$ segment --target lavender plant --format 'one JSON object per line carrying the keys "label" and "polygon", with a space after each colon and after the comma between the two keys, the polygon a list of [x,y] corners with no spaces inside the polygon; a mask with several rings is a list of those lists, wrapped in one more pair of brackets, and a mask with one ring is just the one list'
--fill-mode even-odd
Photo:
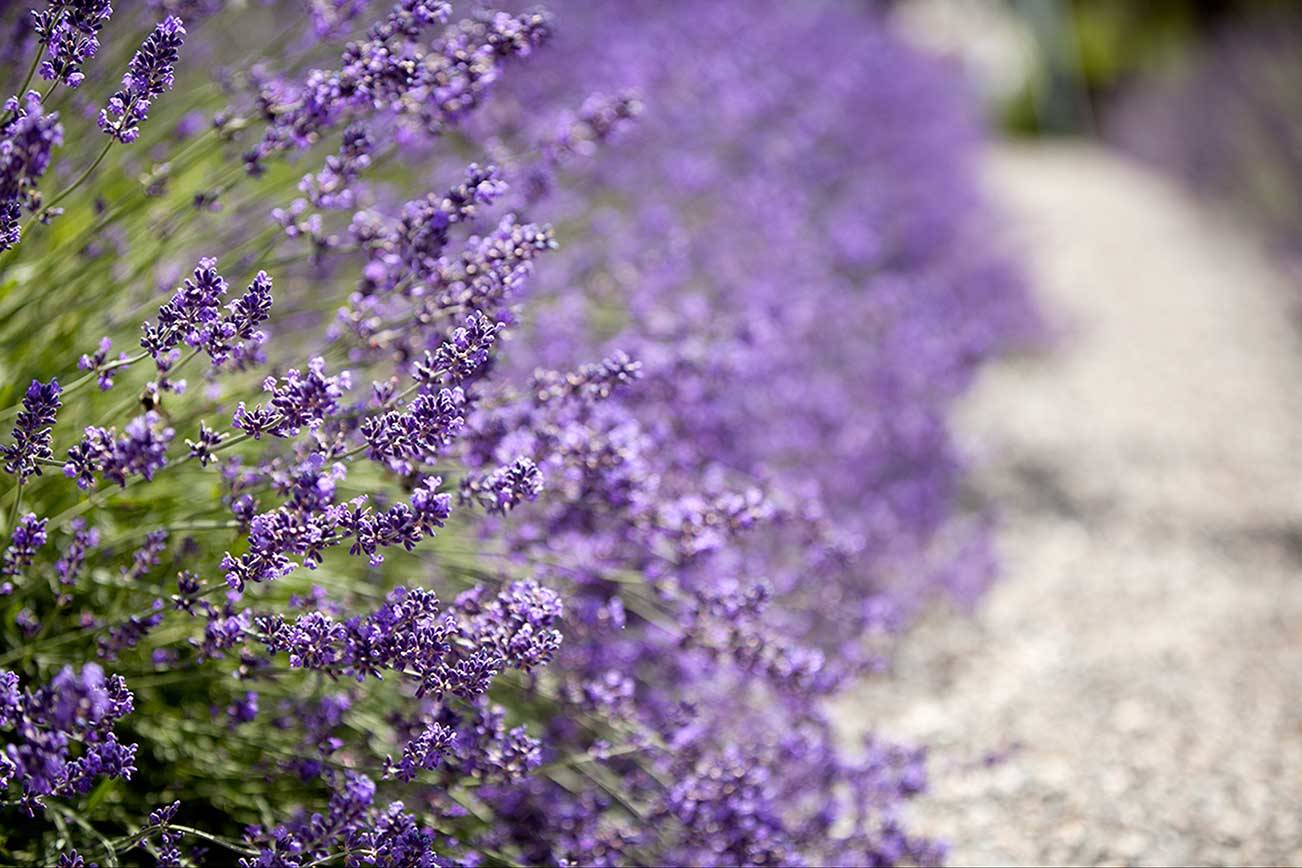
{"label": "lavender plant", "polygon": [[881,666],[895,628],[940,588],[970,596],[991,573],[985,522],[959,505],[963,467],[945,416],[982,361],[1034,329],[1034,317],[1009,266],[990,242],[968,164],[976,136],[946,69],[901,44],[875,14],[847,4],[554,4],[553,10],[456,8],[438,0],[252,5],[166,0],[135,9],[66,1],[7,13],[12,55],[33,57],[0,129],[0,347],[6,528],[0,594],[0,858],[24,864],[239,864],[245,866],[524,864],[932,864],[944,848],[904,824],[899,807],[925,788],[924,751],[875,739],[845,750],[824,711],[829,695]]}

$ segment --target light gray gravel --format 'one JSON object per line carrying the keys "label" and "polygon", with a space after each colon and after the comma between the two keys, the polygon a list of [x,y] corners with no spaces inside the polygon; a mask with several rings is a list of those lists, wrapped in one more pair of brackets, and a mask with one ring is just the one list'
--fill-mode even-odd
{"label": "light gray gravel", "polygon": [[[979,465],[976,488],[1002,505],[1000,544],[1006,572],[973,619],[939,612],[906,641],[894,677],[867,685],[841,711],[847,727],[933,746],[933,793],[913,808],[914,826],[952,841],[954,864],[1302,864],[1302,344],[1288,302],[1302,293],[1274,269],[1253,234],[1122,158],[1084,146],[1052,145],[1000,150],[989,159],[990,185],[1017,227],[1011,242],[1026,253],[1042,304],[1067,333],[1052,352],[1001,363],[986,373],[959,416]],[[1007,751],[1004,761],[988,767],[981,760],[992,751]]]}

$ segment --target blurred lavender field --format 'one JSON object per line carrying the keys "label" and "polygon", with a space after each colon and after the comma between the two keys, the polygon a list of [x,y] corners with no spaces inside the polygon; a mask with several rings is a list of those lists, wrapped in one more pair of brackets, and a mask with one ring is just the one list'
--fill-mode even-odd
{"label": "blurred lavender field", "polygon": [[[1000,504],[997,552],[1005,572],[975,612],[931,613],[893,662],[893,678],[870,686],[842,708],[841,721],[932,746],[933,792],[909,811],[912,820],[953,842],[952,864],[1297,864],[1302,861],[1302,346],[1297,238],[1302,237],[1302,122],[1297,7],[1289,4],[1134,4],[1084,3],[954,3],[902,9],[916,39],[955,55],[1017,129],[1039,128],[1035,140],[1003,143],[986,160],[986,183],[1011,220],[1013,243],[1031,265],[1033,292],[1058,339],[1050,349],[995,363],[964,401],[956,421],[977,461],[971,496]],[[1131,28],[1110,42],[1104,35],[1116,20]]]}

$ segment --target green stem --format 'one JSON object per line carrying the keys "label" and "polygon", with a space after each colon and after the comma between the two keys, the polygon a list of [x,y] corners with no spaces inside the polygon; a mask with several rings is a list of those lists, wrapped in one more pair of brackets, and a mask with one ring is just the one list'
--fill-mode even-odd
{"label": "green stem", "polygon": [[[148,357],[148,352],[143,352],[138,355],[106,363],[84,375],[62,389],[60,397],[65,400],[68,396],[77,392],[93,381],[97,380],[100,373],[132,365]],[[0,412],[0,421],[4,421],[17,415],[23,403],[18,402]]]}
{"label": "green stem", "polygon": [[67,187],[59,193],[49,202],[43,206],[42,211],[48,211],[77,189],[80,185],[86,181],[107,155],[116,139],[110,138],[95,160],[84,170],[82,174]]}
{"label": "green stem", "polygon": [[[46,47],[44,42],[38,43],[38,49],[28,70],[23,83],[17,92],[19,100],[25,95],[38,67]],[[9,116],[7,115],[5,119],[7,121]]]}
{"label": "green stem", "polygon": [[21,498],[24,481],[21,476],[14,490],[13,500],[8,527],[11,534],[17,528],[19,515],[21,510]]}
{"label": "green stem", "polygon": [[259,856],[259,851],[245,846],[235,841],[192,827],[173,823],[169,823],[166,827],[154,825],[144,827],[132,835],[111,843],[118,852],[128,850],[155,833],[167,828],[211,842],[234,852],[249,856]]}

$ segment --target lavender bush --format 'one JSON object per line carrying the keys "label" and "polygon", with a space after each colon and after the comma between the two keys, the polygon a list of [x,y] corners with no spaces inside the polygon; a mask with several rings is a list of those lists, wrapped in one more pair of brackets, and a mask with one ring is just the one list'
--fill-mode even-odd
{"label": "lavender bush", "polygon": [[113,11],[105,0],[57,0],[7,12],[9,68],[26,71],[0,121],[0,264],[6,537],[0,651],[0,857],[23,864],[239,864],[247,866],[522,864],[931,864],[943,847],[904,825],[898,808],[926,787],[923,750],[872,739],[846,751],[823,711],[828,696],[881,666],[898,625],[938,590],[971,598],[992,574],[986,519],[961,505],[962,466],[945,415],[983,360],[1034,330],[1034,316],[990,234],[971,176],[974,131],[949,72],[899,43],[873,11],[843,3],[555,4],[552,9],[454,9],[441,0],[324,0],[256,5],[170,0]]}

